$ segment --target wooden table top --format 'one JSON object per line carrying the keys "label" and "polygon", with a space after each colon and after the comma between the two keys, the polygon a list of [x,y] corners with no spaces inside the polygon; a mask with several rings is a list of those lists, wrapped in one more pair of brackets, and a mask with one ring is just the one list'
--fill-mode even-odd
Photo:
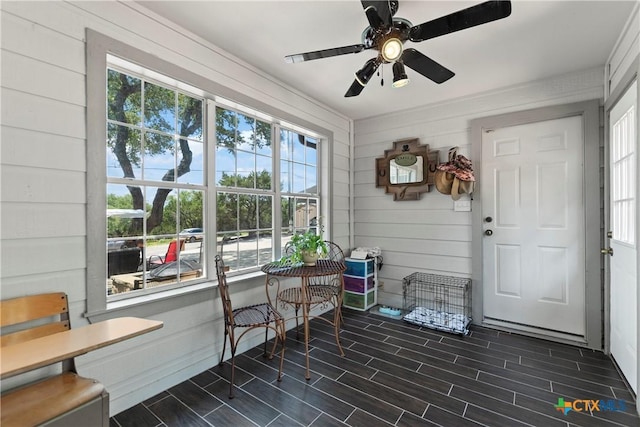
{"label": "wooden table top", "polygon": [[6,378],[49,365],[122,341],[162,328],[164,322],[133,317],[121,317],[100,322],[16,344],[0,347],[0,378]]}

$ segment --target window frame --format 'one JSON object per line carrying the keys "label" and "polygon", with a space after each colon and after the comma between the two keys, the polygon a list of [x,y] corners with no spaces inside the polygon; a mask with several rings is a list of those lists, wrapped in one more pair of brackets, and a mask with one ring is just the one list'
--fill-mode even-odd
{"label": "window frame", "polygon": [[[265,103],[143,51],[99,33],[91,29],[86,29],[87,83],[87,224],[86,255],[87,274],[86,287],[87,301],[85,314],[91,321],[109,318],[118,315],[150,315],[202,302],[202,293],[209,295],[216,281],[215,277],[191,282],[183,286],[147,294],[135,295],[119,301],[108,301],[106,293],[106,207],[106,153],[104,142],[107,127],[106,106],[107,54],[134,64],[139,64],[142,70],[158,74],[169,80],[174,80],[178,89],[181,83],[202,90],[206,101],[205,112],[207,124],[215,123],[215,109],[210,105],[239,110],[248,110],[273,118],[273,132],[281,126],[309,135],[322,141],[323,148],[318,154],[318,198],[322,210],[321,215],[329,220],[325,225],[325,234],[329,240],[331,233],[331,202],[332,186],[331,171],[333,152],[333,132],[315,124]],[[215,150],[207,147],[207,204],[203,220],[205,227],[206,253],[215,253],[216,239],[210,238],[216,234],[215,207],[218,189],[213,181],[215,175],[210,173],[215,166]],[[279,177],[279,147],[272,157],[273,165],[274,205],[281,195],[276,181]],[[250,280],[263,275],[257,267],[255,271],[240,272],[235,276],[231,275],[230,280]],[[212,144],[211,133],[215,134],[215,126],[205,125],[206,131],[205,144]],[[213,257],[207,255],[204,269],[208,272],[215,271]],[[273,236],[280,236],[280,225],[274,211]],[[273,252],[279,254],[279,238],[273,240]],[[276,146],[274,137],[271,146]]]}

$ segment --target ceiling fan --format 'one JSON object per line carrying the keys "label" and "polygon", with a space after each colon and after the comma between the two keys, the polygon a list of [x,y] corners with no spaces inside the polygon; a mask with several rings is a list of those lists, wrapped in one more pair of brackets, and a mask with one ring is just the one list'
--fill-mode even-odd
{"label": "ceiling fan", "polygon": [[408,80],[404,67],[405,65],[436,83],[440,84],[455,76],[453,72],[413,48],[403,49],[406,41],[419,42],[507,17],[511,14],[511,1],[488,1],[421,24],[414,26],[407,19],[393,17],[399,8],[399,1],[395,0],[370,1],[360,0],[370,25],[362,32],[362,43],[358,44],[284,56],[287,63],[295,63],[353,53],[358,53],[368,49],[378,49],[378,55],[368,60],[361,69],[356,72],[354,81],[345,94],[345,98],[359,95],[382,63],[393,63],[393,87],[401,87],[407,84]]}

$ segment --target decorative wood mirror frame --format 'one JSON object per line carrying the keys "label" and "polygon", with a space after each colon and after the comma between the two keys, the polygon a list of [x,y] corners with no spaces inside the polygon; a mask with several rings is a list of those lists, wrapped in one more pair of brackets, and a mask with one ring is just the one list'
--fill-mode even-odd
{"label": "decorative wood mirror frame", "polygon": [[[414,138],[394,141],[392,149],[385,150],[384,157],[376,158],[376,187],[385,187],[385,192],[393,194],[395,201],[419,200],[421,193],[430,191],[429,185],[433,185],[437,166],[439,158],[439,151],[430,151],[428,145],[420,145],[419,139]],[[391,161],[401,155],[412,154],[416,156],[418,161],[422,161],[422,180],[418,182],[406,183],[391,183],[390,174],[391,169],[390,165]]]}

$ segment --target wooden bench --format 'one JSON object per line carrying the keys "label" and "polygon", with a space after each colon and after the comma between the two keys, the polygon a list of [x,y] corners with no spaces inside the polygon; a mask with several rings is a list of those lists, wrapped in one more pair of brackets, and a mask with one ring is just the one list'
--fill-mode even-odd
{"label": "wooden bench", "polygon": [[[0,398],[1,418],[0,424],[4,427],[41,425],[66,427],[73,426],[91,427],[96,426],[109,427],[109,396],[103,385],[95,380],[79,376],[76,371],[73,356],[60,362],[62,369],[60,373],[15,389],[3,392]],[[22,344],[58,333],[70,330],[67,296],[63,293],[48,293],[11,299],[0,302],[0,312],[2,332],[0,346],[5,354],[0,357],[4,357],[10,349],[20,348]],[[44,353],[48,350],[43,348],[38,350]]]}

